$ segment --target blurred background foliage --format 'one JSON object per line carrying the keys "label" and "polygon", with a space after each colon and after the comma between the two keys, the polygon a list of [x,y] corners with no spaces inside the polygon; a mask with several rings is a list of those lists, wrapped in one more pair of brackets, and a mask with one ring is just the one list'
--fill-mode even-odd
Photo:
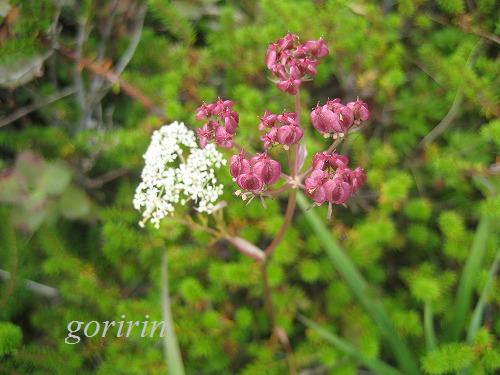
{"label": "blurred background foliage", "polygon": [[[474,374],[494,373],[500,366],[497,338],[500,334],[500,295],[497,280],[487,294],[484,321],[474,340],[446,343],[438,333],[453,320],[453,299],[481,214],[489,217],[493,227],[486,241],[486,254],[474,286],[474,303],[480,296],[498,248],[499,184],[500,115],[499,8],[495,0],[382,1],[232,0],[139,1],[131,0],[0,0],[0,268],[4,271],[0,286],[0,374],[160,374],[165,372],[161,340],[111,337],[84,340],[78,345],[65,345],[67,321],[116,320],[124,313],[129,320],[160,319],[160,261],[163,249],[168,248],[173,316],[187,374],[282,374],[288,371],[282,347],[270,337],[270,323],[264,309],[258,265],[223,242],[214,242],[207,233],[190,230],[170,219],[159,230],[139,228],[131,203],[143,163],[142,157],[152,132],[167,120],[180,120],[195,127],[194,110],[200,103],[221,97],[234,99],[241,118],[237,141],[259,149],[257,122],[264,110],[292,109],[291,98],[278,91],[270,81],[263,60],[268,43],[291,31],[305,40],[324,36],[331,53],[320,65],[317,78],[303,89],[304,110],[335,96],[350,101],[358,96],[370,104],[372,124],[343,143],[341,151],[368,171],[368,184],[347,208],[337,207],[328,227],[381,298],[401,336],[409,341],[426,374],[458,373],[468,367]],[[279,323],[289,335],[301,374],[357,374],[361,367],[295,318],[300,312],[356,345],[367,357],[392,358],[381,340],[381,332],[355,302],[302,215],[298,214],[269,266]],[[269,201],[265,210],[257,200],[247,207],[234,196],[229,174],[224,170],[226,217],[234,233],[265,247],[280,226],[283,200]],[[425,305],[432,306],[440,347],[426,353],[423,323]],[[326,149],[327,141],[306,126],[309,150]],[[25,279],[53,286],[57,293],[48,297],[26,287]],[[327,209],[315,209],[324,218]]]}

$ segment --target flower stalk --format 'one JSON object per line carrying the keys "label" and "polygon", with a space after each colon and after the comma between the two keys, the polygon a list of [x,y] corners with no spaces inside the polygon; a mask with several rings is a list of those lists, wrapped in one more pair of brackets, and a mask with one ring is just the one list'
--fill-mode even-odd
{"label": "flower stalk", "polygon": [[[154,134],[153,141],[145,156],[146,166],[143,172],[143,180],[136,193],[134,204],[137,209],[144,208],[143,217],[158,226],[161,219],[174,211],[174,203],[195,202],[197,211],[215,213],[216,229],[210,228],[207,220],[201,224],[195,222],[189,217],[186,223],[192,228],[204,229],[219,239],[225,239],[244,255],[253,259],[259,264],[262,282],[264,304],[272,325],[272,339],[277,339],[285,350],[290,374],[297,374],[291,344],[284,329],[278,325],[276,311],[273,302],[273,291],[269,283],[268,265],[276,248],[283,240],[287,230],[293,221],[300,188],[318,207],[326,202],[331,213],[333,205],[345,205],[365,181],[364,169],[358,167],[351,170],[348,166],[348,157],[334,152],[350,131],[360,130],[362,122],[368,121],[370,115],[367,104],[358,99],[344,105],[339,98],[329,100],[323,105],[317,105],[309,114],[313,128],[325,137],[334,140],[327,150],[313,155],[311,166],[302,171],[307,153],[304,137],[304,129],[301,125],[301,109],[300,86],[317,74],[316,66],[330,52],[322,38],[301,43],[296,35],[288,34],[268,46],[265,61],[266,66],[277,79],[276,87],[283,92],[293,96],[294,111],[277,114],[267,111],[261,116],[258,128],[263,134],[260,138],[264,151],[260,153],[249,153],[234,140],[239,124],[239,114],[234,108],[233,101],[219,98],[213,103],[203,103],[196,111],[196,119],[205,122],[196,132],[199,148],[195,145],[194,134],[176,123],[163,128]],[[263,249],[226,230],[222,212],[217,212],[221,206],[216,200],[222,192],[213,171],[224,164],[216,150],[215,146],[228,150],[236,148],[240,151],[229,159],[229,172],[238,188],[234,194],[249,205],[256,197],[265,206],[265,200],[287,192],[287,204],[281,226],[267,247]],[[288,163],[288,174],[284,173],[280,162],[270,157],[270,148],[277,148],[285,152]],[[181,167],[166,169],[162,166],[180,159]],[[179,143],[192,150],[186,160]],[[278,182],[283,182],[279,188],[271,187]],[[176,137],[168,136],[172,132]],[[381,317],[382,323],[388,323]]]}

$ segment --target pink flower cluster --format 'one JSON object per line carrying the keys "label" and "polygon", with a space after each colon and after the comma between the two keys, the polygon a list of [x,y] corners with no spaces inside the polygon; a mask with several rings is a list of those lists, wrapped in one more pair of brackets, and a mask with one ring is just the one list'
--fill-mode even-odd
{"label": "pink flower cluster", "polygon": [[317,205],[327,202],[334,204],[343,204],[347,202],[351,195],[355,193],[364,182],[365,178],[364,170],[359,167],[353,170],[348,168],[348,157],[334,153],[321,152],[323,153],[316,153],[313,158],[312,171],[305,181],[305,191]]}
{"label": "pink flower cluster", "polygon": [[260,119],[259,128],[262,131],[267,130],[267,133],[260,138],[263,143],[265,148],[269,148],[275,144],[279,144],[283,145],[285,149],[288,149],[289,145],[298,143],[302,138],[304,133],[302,129],[301,129],[297,120],[297,114],[294,112],[284,112],[278,115],[266,111]]}
{"label": "pink flower cluster", "polygon": [[220,98],[214,103],[208,104],[204,104],[197,109],[196,114],[196,120],[209,119],[201,128],[195,129],[200,143],[200,147],[204,148],[208,142],[214,140],[218,146],[225,148],[233,148],[233,136],[238,126],[239,118],[238,113],[232,109],[233,102],[229,100],[223,100]]}
{"label": "pink flower cluster", "polygon": [[[308,196],[318,205],[328,202],[330,209],[332,204],[345,204],[366,180],[363,168],[348,169],[348,157],[328,152],[316,153],[313,158],[312,165],[308,172],[300,173],[303,160],[296,162],[305,156],[305,150],[301,155],[300,149],[288,155],[290,162],[291,176],[284,175],[280,163],[269,156],[267,151],[246,158],[243,150],[230,158],[230,174],[240,189],[236,193],[244,199],[252,199],[258,195],[276,194],[287,189],[303,188]],[[316,74],[316,68],[321,58],[327,55],[329,51],[322,39],[308,41],[300,45],[297,35],[288,34],[269,46],[266,55],[266,65],[279,80],[277,84],[279,89],[295,96],[302,81]],[[369,119],[370,113],[366,103],[358,99],[344,105],[338,98],[315,107],[310,114],[311,123],[315,129],[325,136],[342,137],[354,126]],[[206,123],[196,131],[201,148],[214,139],[218,146],[229,148],[233,147],[233,139],[239,120],[238,114],[232,108],[234,103],[219,98],[215,103],[205,104],[198,108],[196,115],[197,120],[207,119]],[[265,110],[258,127],[264,133],[260,138],[266,150],[276,145],[281,145],[285,150],[300,143],[304,135],[296,112],[284,112],[278,115]],[[285,184],[274,192],[265,190],[276,182],[283,176]]]}
{"label": "pink flower cluster", "polygon": [[258,154],[248,160],[244,156],[244,152],[242,151],[237,155],[233,155],[230,160],[230,174],[241,189],[255,193],[261,192],[267,188],[267,186],[274,184],[279,178],[281,174],[281,167],[279,163],[271,158],[265,153]]}
{"label": "pink flower cluster", "polygon": [[315,129],[321,133],[327,135],[332,135],[340,133],[346,133],[354,124],[358,124],[362,121],[368,120],[370,115],[367,104],[358,99],[354,102],[350,102],[345,105],[341,103],[341,100],[337,98],[333,100],[329,100],[326,104],[321,106],[317,105],[310,115],[311,121]]}
{"label": "pink flower cluster", "polygon": [[299,36],[289,33],[274,43],[270,44],[267,50],[265,58],[265,62],[268,68],[278,79],[277,86],[279,89],[292,95],[296,94],[300,86],[303,79],[308,76],[313,76],[317,73],[316,68],[319,63],[319,59],[327,55],[329,51],[323,39],[311,40],[303,44],[299,44]]}

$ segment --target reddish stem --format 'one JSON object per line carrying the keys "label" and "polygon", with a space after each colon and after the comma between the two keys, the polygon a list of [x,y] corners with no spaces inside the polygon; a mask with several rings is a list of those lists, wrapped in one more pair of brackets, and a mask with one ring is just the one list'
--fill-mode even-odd
{"label": "reddish stem", "polygon": [[[265,250],[266,257],[269,257],[277,246],[282,240],[290,223],[291,223],[295,210],[296,206],[296,198],[297,192],[295,187],[290,190],[284,220],[278,232],[272,241]],[[297,172],[298,163],[297,165],[298,149],[298,143],[293,146],[293,148],[289,152],[289,164],[291,172],[291,179],[295,181],[298,171]],[[298,92],[295,96],[295,110],[297,117],[297,121],[300,127],[300,111],[301,107],[300,98],[300,93]]]}

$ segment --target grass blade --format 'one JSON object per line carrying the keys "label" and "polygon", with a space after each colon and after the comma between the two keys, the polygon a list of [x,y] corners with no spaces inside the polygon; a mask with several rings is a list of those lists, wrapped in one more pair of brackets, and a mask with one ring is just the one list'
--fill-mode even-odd
{"label": "grass blade", "polygon": [[390,375],[402,375],[402,373],[380,360],[364,356],[358,349],[348,342],[335,335],[322,326],[303,316],[299,315],[298,319],[308,327],[312,329],[341,351],[377,374]]}
{"label": "grass blade", "polygon": [[459,284],[456,298],[453,310],[454,313],[450,328],[447,336],[450,341],[458,341],[465,326],[468,311],[471,307],[472,296],[474,288],[477,282],[477,275],[479,274],[486,250],[486,245],[490,230],[490,223],[487,216],[483,214],[475,234],[472,246],[466,261]]}
{"label": "grass blade", "polygon": [[500,263],[500,251],[498,251],[490,269],[486,283],[482,291],[481,296],[474,310],[469,328],[468,330],[467,339],[468,342],[472,342],[477,332],[481,325],[488,295],[490,294],[493,287],[495,276],[498,270]]}
{"label": "grass blade", "polygon": [[161,276],[162,292],[162,302],[163,318],[165,322],[166,331],[166,335],[164,338],[164,346],[166,362],[168,370],[168,374],[175,375],[184,375],[185,373],[178,343],[174,328],[174,326],[171,309],[168,282],[168,270],[167,255],[165,251],[162,260]]}
{"label": "grass blade", "polygon": [[378,299],[370,294],[371,292],[363,278],[350,259],[344,253],[334,238],[313,210],[307,210],[309,203],[306,197],[302,194],[298,194],[297,201],[304,213],[307,220],[318,237],[323,247],[332,260],[333,265],[341,275],[357,300],[377,325],[390,347],[399,365],[406,375],[420,374],[417,363],[414,359],[407,345],[400,337]]}
{"label": "grass blade", "polygon": [[426,344],[427,350],[430,351],[435,350],[437,343],[434,326],[432,309],[430,305],[430,302],[426,302],[424,308],[424,325]]}

